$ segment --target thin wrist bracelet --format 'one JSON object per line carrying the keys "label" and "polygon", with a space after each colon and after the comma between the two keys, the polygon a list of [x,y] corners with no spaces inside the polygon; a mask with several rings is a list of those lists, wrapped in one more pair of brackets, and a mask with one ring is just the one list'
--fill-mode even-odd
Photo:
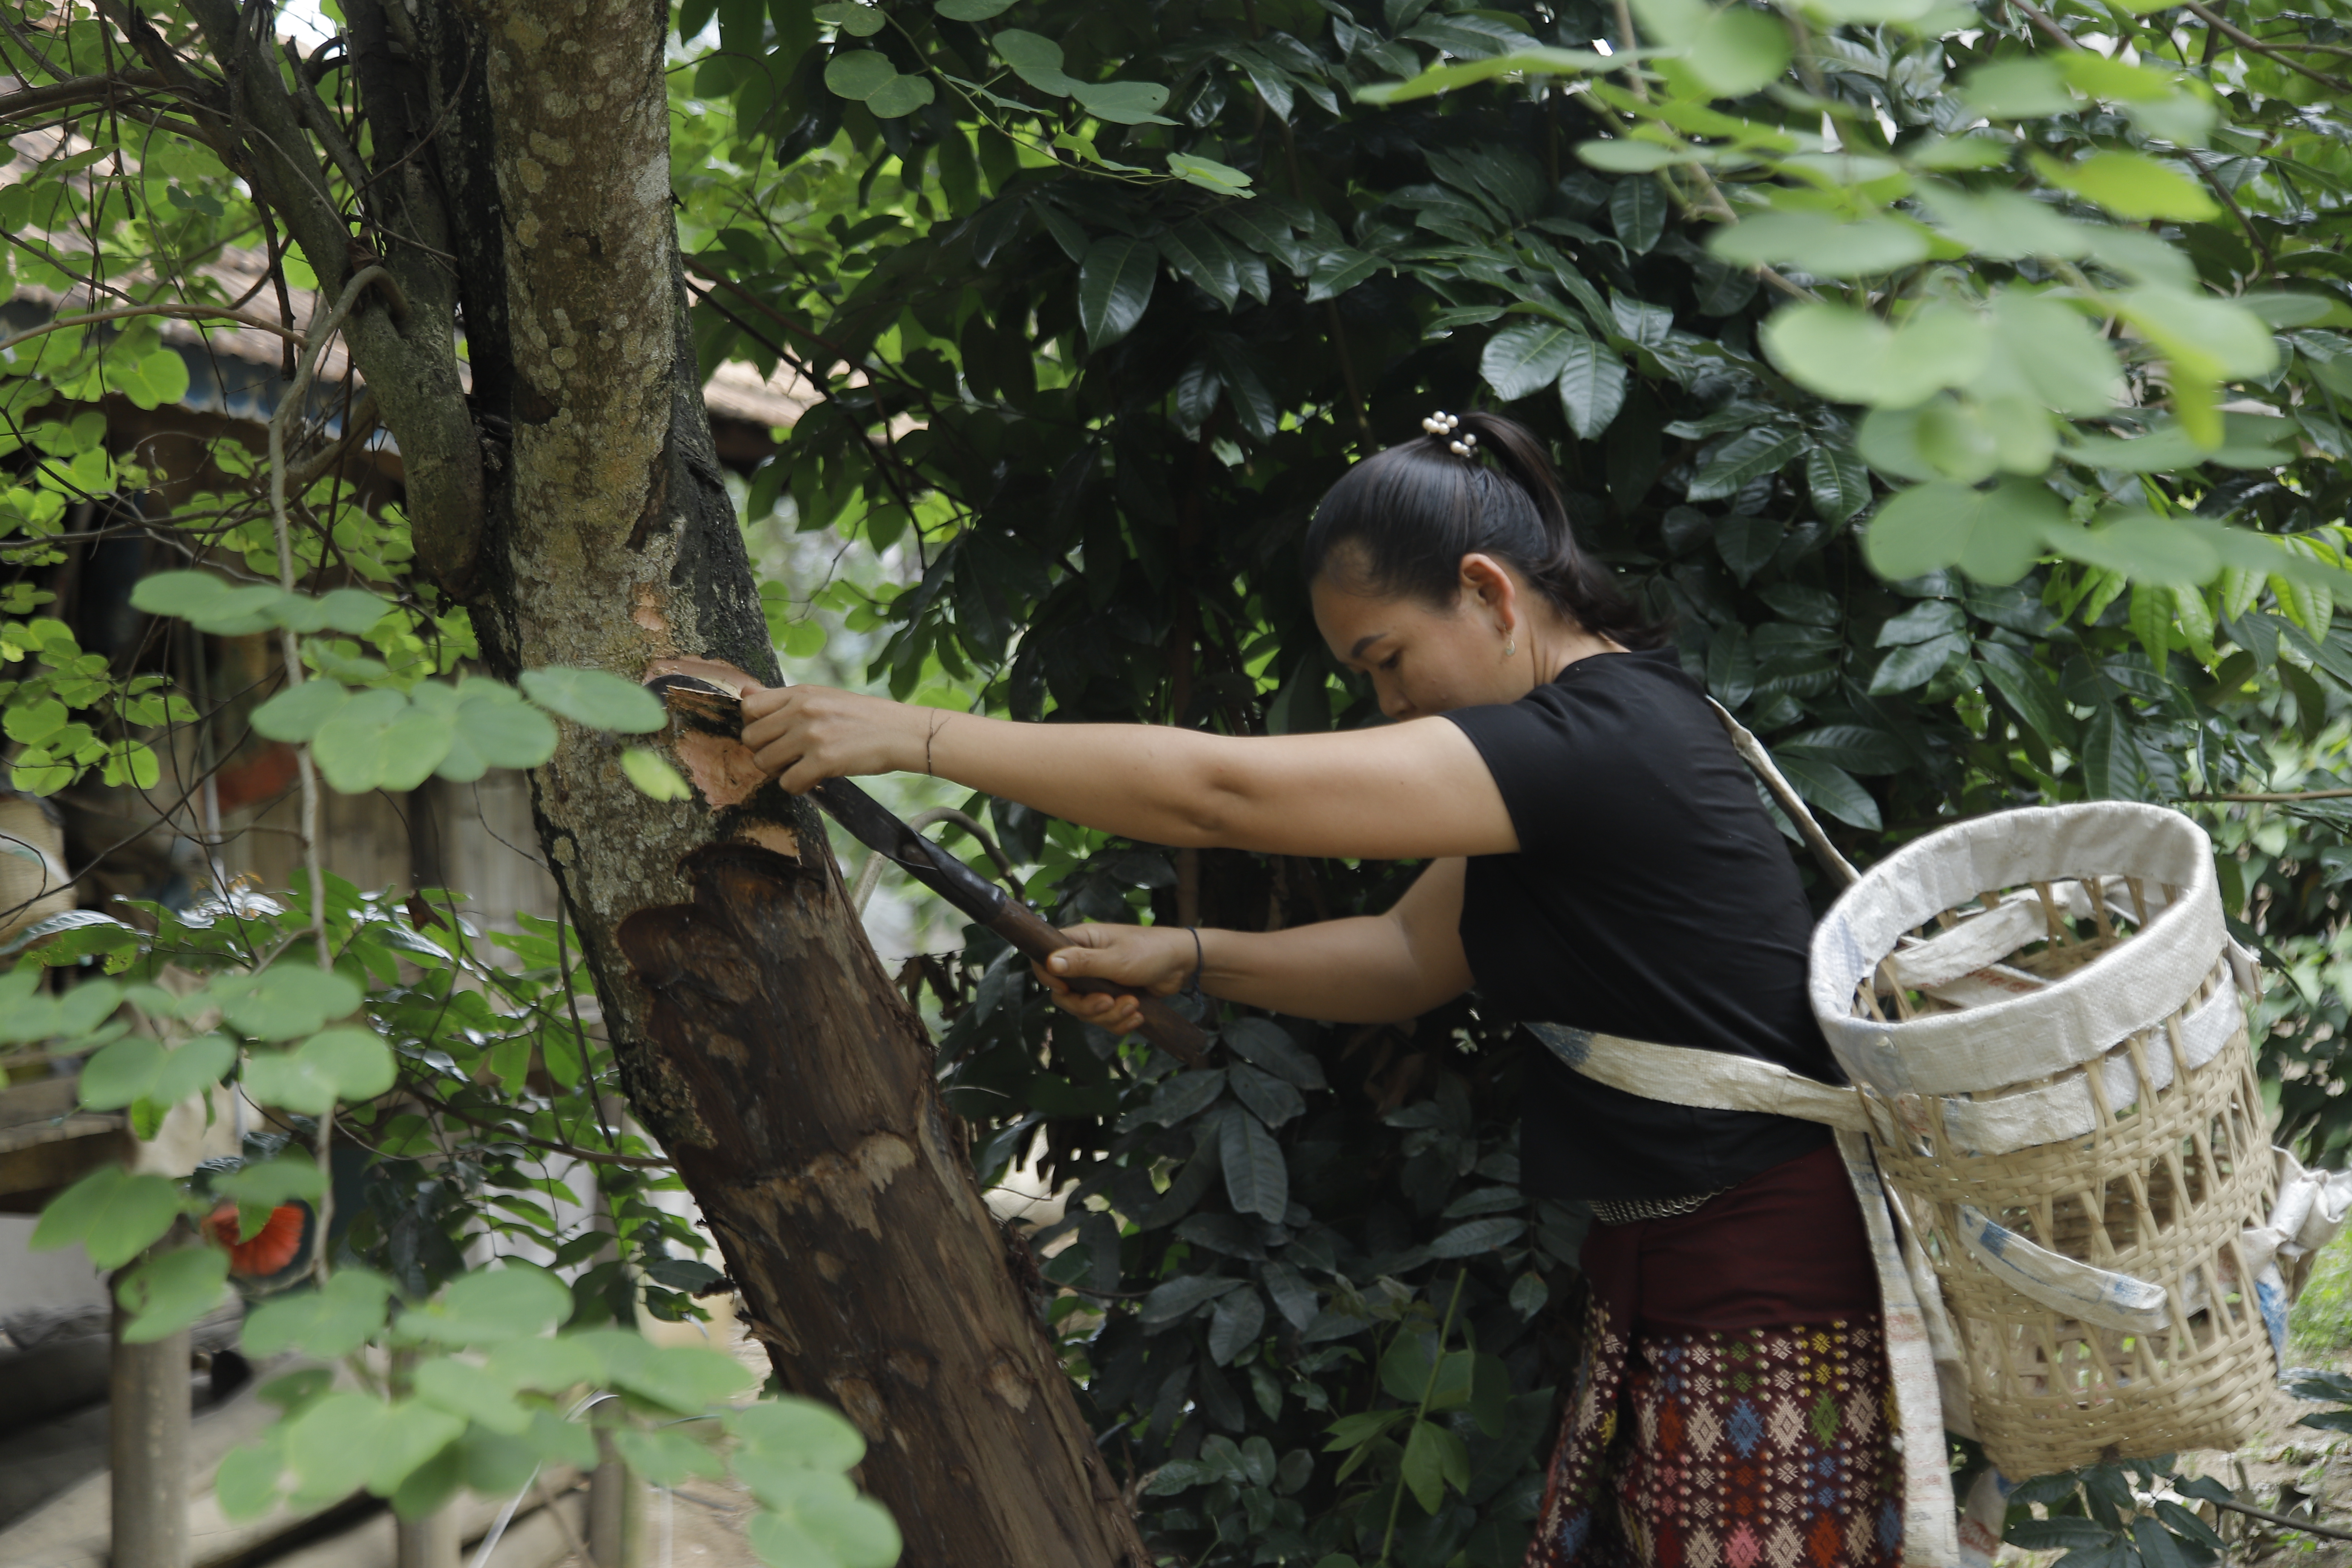
{"label": "thin wrist bracelet", "polygon": [[1186,927],[1195,944],[1196,960],[1194,968],[1182,989],[1182,994],[1191,997],[1197,997],[1202,994],[1200,984],[1201,977],[1204,965],[1204,952],[1198,927]]}

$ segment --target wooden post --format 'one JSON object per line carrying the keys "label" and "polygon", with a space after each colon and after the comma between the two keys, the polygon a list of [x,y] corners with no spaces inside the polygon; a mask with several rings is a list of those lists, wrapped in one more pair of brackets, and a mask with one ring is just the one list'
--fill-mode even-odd
{"label": "wooden post", "polygon": [[396,1521],[394,1568],[458,1568],[461,1557],[458,1512],[447,1504],[415,1521]]}
{"label": "wooden post", "polygon": [[111,1568],[187,1568],[189,1558],[186,1491],[192,1410],[190,1332],[185,1330],[148,1343],[128,1343],[121,1336],[130,1315],[118,1305],[114,1308],[110,1388],[110,1459],[111,1469]]}
{"label": "wooden post", "polygon": [[595,1431],[599,1460],[590,1476],[587,1501],[587,1543],[593,1568],[639,1568],[638,1537],[643,1513],[644,1485],[633,1474],[614,1446],[610,1429],[600,1425]]}

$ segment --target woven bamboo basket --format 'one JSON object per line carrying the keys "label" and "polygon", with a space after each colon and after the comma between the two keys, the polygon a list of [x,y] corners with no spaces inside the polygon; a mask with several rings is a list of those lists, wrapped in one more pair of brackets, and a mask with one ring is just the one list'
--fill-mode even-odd
{"label": "woven bamboo basket", "polygon": [[0,790],[0,942],[5,942],[30,925],[74,907],[75,894],[64,859],[64,829],[51,816],[42,801],[33,796]]}
{"label": "woven bamboo basket", "polygon": [[1965,1376],[1977,1435],[2002,1473],[2026,1478],[2117,1456],[2145,1458],[2190,1447],[2233,1448],[2250,1437],[2266,1410],[2276,1368],[2241,1233],[2267,1224],[2276,1192],[2272,1119],[2257,1086],[2240,994],[2255,984],[2251,961],[2226,933],[2206,834],[2179,813],[2122,802],[2012,811],[1939,831],[1881,862],[1844,894],[1816,932],[1811,964],[1812,1005],[1843,1066],[1871,1103],[1881,1168],[1934,1275]]}

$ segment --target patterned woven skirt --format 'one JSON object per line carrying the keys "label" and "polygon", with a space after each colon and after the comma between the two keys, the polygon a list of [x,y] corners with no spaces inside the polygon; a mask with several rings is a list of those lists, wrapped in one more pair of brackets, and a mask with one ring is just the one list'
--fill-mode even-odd
{"label": "patterned woven skirt", "polygon": [[[1901,1462],[1892,1445],[1897,1424],[1874,1300],[1864,1298],[1834,1205],[1812,1155],[1761,1175],[1687,1216],[1595,1230],[1585,1258],[1592,1289],[1582,1356],[1525,1568],[1895,1568],[1902,1547]],[[1763,1326],[1674,1320],[1727,1320],[1829,1302],[1843,1310]],[[1764,1281],[1743,1295],[1725,1280]],[[1848,1192],[1843,1213],[1860,1229]]]}

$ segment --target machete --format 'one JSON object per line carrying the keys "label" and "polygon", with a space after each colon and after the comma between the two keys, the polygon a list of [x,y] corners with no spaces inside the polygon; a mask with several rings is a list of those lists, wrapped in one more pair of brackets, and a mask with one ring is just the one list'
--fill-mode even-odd
{"label": "machete", "polygon": [[[1033,962],[1043,962],[1051,952],[1074,944],[1067,936],[1003,889],[923,837],[848,779],[834,778],[817,783],[808,794],[856,840],[894,863],[973,921],[995,931]],[[645,685],[694,728],[740,742],[743,726],[740,693],[719,682],[688,674],[668,672],[647,680]],[[1209,1040],[1200,1028],[1160,1000],[1094,976],[1073,976],[1066,984],[1082,992],[1139,995],[1142,1017],[1136,1033],[1189,1067],[1206,1067]]]}

